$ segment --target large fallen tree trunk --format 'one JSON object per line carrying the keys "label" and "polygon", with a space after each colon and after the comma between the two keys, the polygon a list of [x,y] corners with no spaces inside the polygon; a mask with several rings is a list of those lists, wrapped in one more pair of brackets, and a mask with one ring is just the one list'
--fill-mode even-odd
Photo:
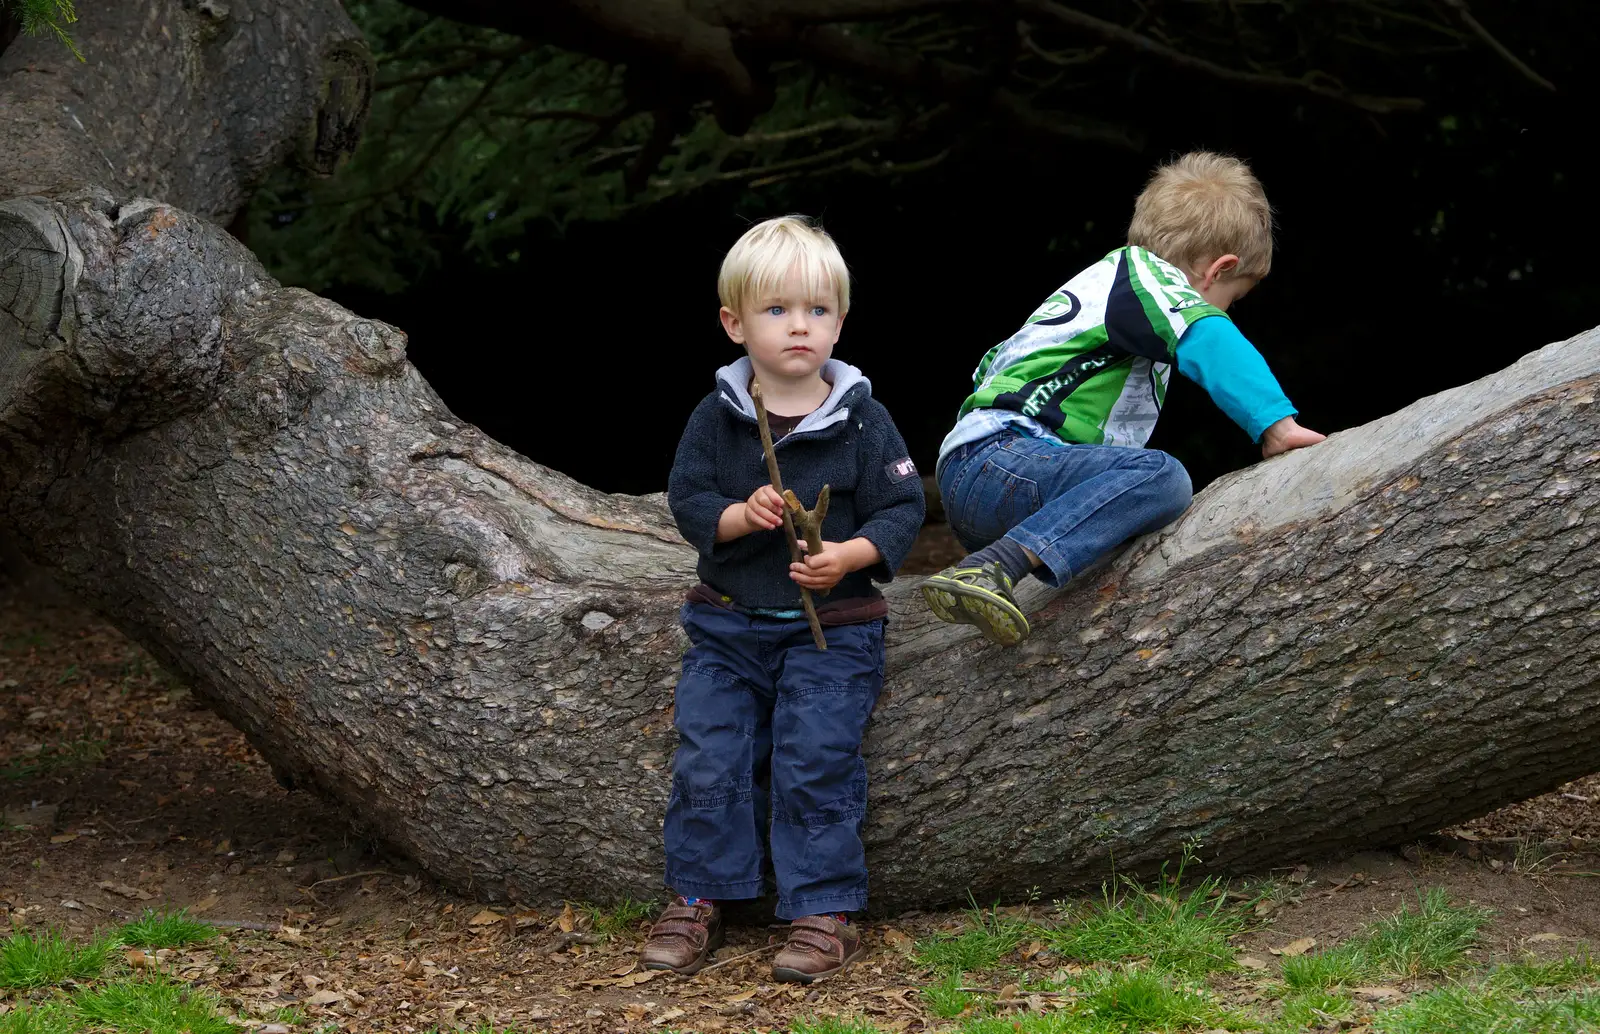
{"label": "large fallen tree trunk", "polygon": [[[132,193],[149,180],[108,176],[113,192],[89,186],[71,159],[19,168],[1,163],[0,276],[0,515],[22,549],[187,680],[251,738],[285,778],[323,792],[440,877],[488,897],[650,895],[657,887],[680,635],[675,614],[694,567],[659,497],[607,497],[520,457],[455,418],[404,358],[404,335],[300,290],[281,289],[216,223]],[[1244,868],[1411,837],[1600,769],[1600,420],[1600,332],[1535,352],[1509,370],[1213,484],[1179,523],[1054,596],[1033,591],[1034,638],[1010,653],[928,618],[906,579],[894,585],[889,679],[868,742],[873,789],[868,834],[876,904],[886,907],[1062,889],[1167,858],[1196,838],[1213,866]],[[330,91],[285,89],[293,111],[267,111],[283,139],[313,139]],[[159,186],[218,220],[229,217],[238,195],[192,181],[174,159]],[[330,39],[354,68],[343,18],[307,2],[305,53],[322,54]],[[27,103],[18,93],[19,42],[0,59],[0,112]],[[285,62],[291,87],[327,79],[322,60]],[[188,8],[150,3],[149,40]]]}

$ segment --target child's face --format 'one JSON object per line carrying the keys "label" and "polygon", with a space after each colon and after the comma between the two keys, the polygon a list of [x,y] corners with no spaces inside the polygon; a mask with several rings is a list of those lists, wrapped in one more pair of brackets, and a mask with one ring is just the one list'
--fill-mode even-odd
{"label": "child's face", "polygon": [[796,381],[814,377],[829,358],[840,334],[843,317],[831,292],[822,297],[809,297],[801,277],[792,273],[776,292],[750,299],[738,314],[725,307],[721,311],[721,321],[730,338],[744,346],[759,378]]}

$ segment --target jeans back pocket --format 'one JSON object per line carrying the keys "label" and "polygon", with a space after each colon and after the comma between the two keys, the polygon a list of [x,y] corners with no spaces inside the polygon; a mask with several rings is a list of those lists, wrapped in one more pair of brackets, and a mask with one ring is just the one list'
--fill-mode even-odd
{"label": "jeans back pocket", "polygon": [[1037,483],[1006,468],[998,461],[1006,456],[1003,450],[992,450],[964,487],[960,513],[960,534],[967,541],[987,544],[1000,538],[1040,508],[1041,498]]}

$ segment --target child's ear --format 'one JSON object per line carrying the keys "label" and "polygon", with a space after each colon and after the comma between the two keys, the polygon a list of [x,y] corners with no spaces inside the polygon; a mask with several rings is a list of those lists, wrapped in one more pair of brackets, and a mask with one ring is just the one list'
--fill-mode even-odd
{"label": "child's ear", "polygon": [[1203,281],[1207,287],[1230,275],[1237,269],[1240,260],[1236,254],[1226,254],[1219,257],[1209,264],[1203,275]]}
{"label": "child's ear", "polygon": [[744,344],[744,335],[741,320],[733,311],[724,306],[720,309],[719,316],[723,328],[731,340],[742,345]]}

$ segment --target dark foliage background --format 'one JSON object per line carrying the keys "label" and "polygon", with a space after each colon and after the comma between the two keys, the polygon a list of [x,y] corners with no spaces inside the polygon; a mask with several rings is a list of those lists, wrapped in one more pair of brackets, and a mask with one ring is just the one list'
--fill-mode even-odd
{"label": "dark foliage background", "polygon": [[[596,110],[627,92],[617,65],[488,31],[446,23],[389,1],[350,5],[373,39],[388,79],[362,152],[332,183],[274,182],[251,212],[249,241],[280,274],[407,331],[413,361],[459,415],[533,458],[607,491],[660,491],[681,426],[719,366],[740,354],[716,326],[715,274],[723,252],[750,221],[792,210],[822,217],[856,274],[854,304],[836,355],[866,370],[927,472],[982,352],[1013,331],[1052,288],[1121,241],[1133,198],[1158,160],[1193,147],[1230,151],[1252,162],[1280,216],[1274,273],[1234,311],[1240,327],[1262,348],[1309,427],[1333,433],[1504,366],[1530,350],[1598,323],[1587,250],[1600,227],[1593,198],[1600,183],[1582,143],[1590,122],[1583,62],[1599,39],[1588,5],[1478,5],[1499,41],[1558,87],[1551,92],[1464,33],[1431,46],[1403,7],[1362,25],[1368,36],[1333,55],[1344,78],[1367,77],[1370,92],[1420,97],[1421,111],[1380,113],[1237,84],[1114,53],[1084,58],[1095,74],[1055,90],[1102,124],[1123,127],[1133,147],[1045,137],[981,110],[892,96],[796,62],[784,66],[776,102],[742,141],[831,120],[893,119],[846,164],[803,163],[829,141],[801,134],[802,168],[790,175],[757,175],[794,159],[794,140],[752,151],[726,175],[725,135],[702,104],[644,185],[624,183],[651,123],[625,121],[606,146],[590,143],[593,121],[513,117],[558,106]],[[1191,384],[1178,380],[1153,444],[1177,454],[1200,484],[1257,458],[1256,448]],[[405,50],[437,34],[503,57],[499,79],[483,63],[435,77],[417,99],[406,93],[443,59]],[[1253,50],[1307,48],[1328,5],[1285,5]],[[1249,58],[1213,52],[1199,28],[1189,46],[1215,60]],[[494,116],[482,115],[506,89],[520,90]],[[458,122],[460,106],[489,96]],[[939,127],[916,126],[932,110]]]}

